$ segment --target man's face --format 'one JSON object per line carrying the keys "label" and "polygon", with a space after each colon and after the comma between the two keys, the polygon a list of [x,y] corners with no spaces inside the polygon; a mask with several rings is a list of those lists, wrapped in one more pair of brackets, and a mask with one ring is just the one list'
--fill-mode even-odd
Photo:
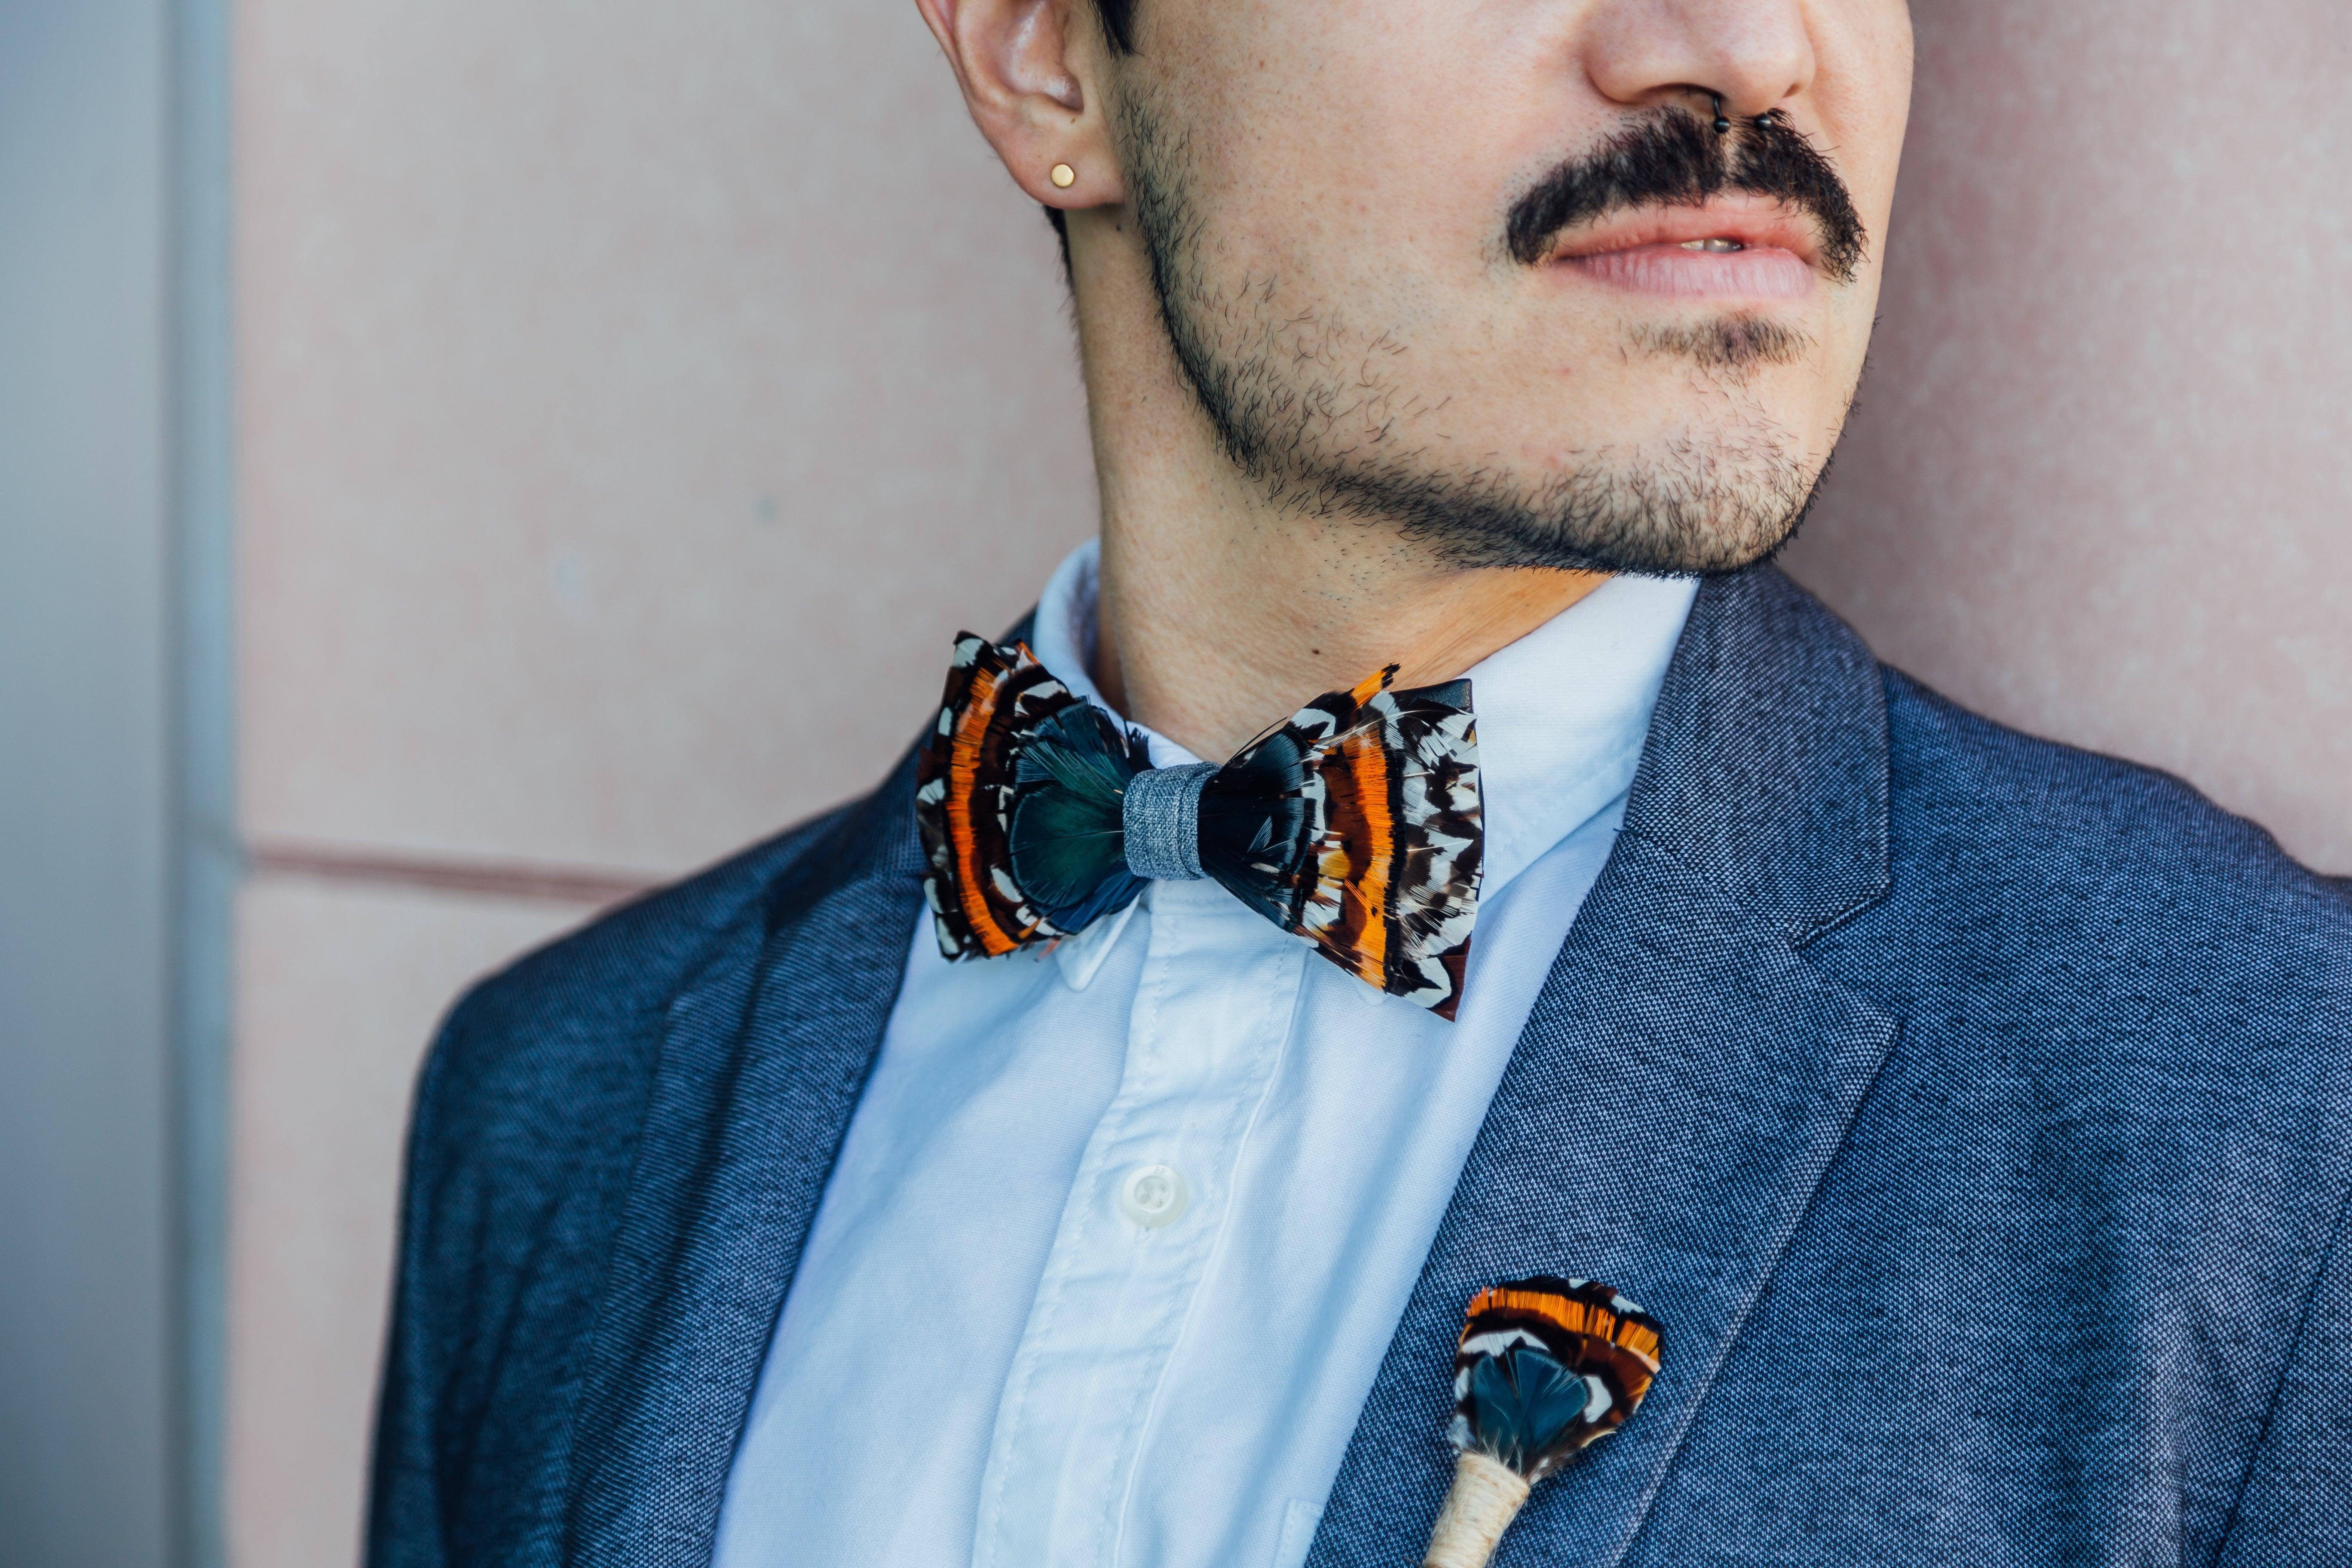
{"label": "man's face", "polygon": [[1230,455],[1286,500],[1309,511],[1387,518],[1460,564],[1675,571],[1727,569],[1759,558],[1796,526],[1838,436],[1864,359],[1909,89],[1911,37],[1904,0],[1141,0],[1134,54],[1118,64],[1111,113],[1171,339]]}

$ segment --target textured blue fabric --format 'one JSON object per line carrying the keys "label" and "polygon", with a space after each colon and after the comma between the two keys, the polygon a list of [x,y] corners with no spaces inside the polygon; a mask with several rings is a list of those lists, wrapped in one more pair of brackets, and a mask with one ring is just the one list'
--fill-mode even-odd
{"label": "textured blue fabric", "polygon": [[[2004,731],[1881,668],[1837,621],[1768,566],[1707,584],[1669,673],[1621,839],[1535,1006],[1363,1415],[1310,1553],[1313,1568],[1416,1561],[1448,1478],[1446,1363],[1468,1293],[1496,1279],[1543,1271],[1609,1279],[1666,1321],[1665,1371],[1637,1419],[1534,1495],[1496,1563],[2318,1563],[2352,1559],[2352,1264],[2344,1255],[2352,1061],[2352,899],[2168,777]],[[369,1556],[378,1566],[706,1563],[730,1455],[801,1242],[886,1019],[920,893],[905,764],[876,795],[598,923],[480,986],[454,1011],[420,1083],[376,1460]]]}
{"label": "textured blue fabric", "polygon": [[1122,804],[1125,848],[1128,868],[1137,877],[1157,879],[1201,879],[1204,875],[1200,859],[1199,804],[1208,780],[1220,770],[1215,764],[1203,763],[1146,770],[1129,780]]}

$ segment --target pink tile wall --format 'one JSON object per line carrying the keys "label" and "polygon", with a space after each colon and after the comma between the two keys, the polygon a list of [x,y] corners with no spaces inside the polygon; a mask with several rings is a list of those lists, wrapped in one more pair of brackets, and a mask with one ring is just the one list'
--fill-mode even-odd
{"label": "pink tile wall", "polygon": [[1920,0],[1918,85],[1892,234],[1883,320],[1857,415],[1823,505],[1790,557],[1791,569],[1852,618],[1885,657],[2004,721],[2179,772],[2323,868],[2352,873],[2352,202],[2343,177],[2352,153],[2352,5],[2340,1]]}
{"label": "pink tile wall", "polygon": [[1090,529],[1093,482],[1060,284],[1045,223],[993,165],[908,0],[668,0],[583,5],[550,0],[248,0],[239,6],[237,154],[246,820],[257,837],[669,872],[707,859],[857,790],[894,757],[935,692],[947,640],[964,623],[997,630],[1024,609],[1056,555]]}
{"label": "pink tile wall", "polygon": [[460,986],[522,947],[541,942],[581,918],[575,906],[267,876],[247,885],[237,911],[240,976],[233,1110],[237,1140],[232,1224],[228,1528],[233,1568],[324,1568],[356,1561],[374,1377],[383,1342],[395,1225],[394,1201],[406,1106],[421,1046],[446,999]]}

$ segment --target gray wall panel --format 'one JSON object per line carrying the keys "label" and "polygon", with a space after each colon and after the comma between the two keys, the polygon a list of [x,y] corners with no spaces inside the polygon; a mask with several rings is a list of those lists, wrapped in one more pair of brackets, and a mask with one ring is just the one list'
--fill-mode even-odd
{"label": "gray wall panel", "polygon": [[170,1221],[167,1201],[170,781],[165,654],[169,596],[165,505],[165,15],[162,5],[124,0],[0,0],[0,1563],[14,1568],[160,1563],[169,1553]]}

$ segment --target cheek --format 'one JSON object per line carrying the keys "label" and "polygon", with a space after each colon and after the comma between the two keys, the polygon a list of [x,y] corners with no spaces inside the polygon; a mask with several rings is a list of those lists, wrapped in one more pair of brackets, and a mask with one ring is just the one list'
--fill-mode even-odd
{"label": "cheek", "polygon": [[1179,85],[1202,216],[1225,242],[1270,262],[1336,280],[1357,271],[1356,260],[1376,252],[1392,268],[1422,273],[1464,260],[1479,265],[1499,227],[1506,196],[1495,187],[1493,149],[1516,132],[1505,114],[1500,63],[1445,20],[1454,8],[1336,0],[1328,5],[1236,7],[1267,20],[1260,37],[1214,24],[1202,68]]}
{"label": "cheek", "polygon": [[1883,245],[1908,117],[1912,75],[1912,37],[1907,6],[1899,0],[1842,0],[1824,7],[1817,30],[1818,76],[1815,93],[1829,141],[1841,149],[1838,166],[1874,238],[1874,259]]}
{"label": "cheek", "polygon": [[1817,458],[1825,458],[1840,437],[1864,369],[1873,324],[1875,279],[1874,273],[1857,280],[1825,318],[1816,352],[1797,374],[1793,366],[1781,389],[1786,421]]}

